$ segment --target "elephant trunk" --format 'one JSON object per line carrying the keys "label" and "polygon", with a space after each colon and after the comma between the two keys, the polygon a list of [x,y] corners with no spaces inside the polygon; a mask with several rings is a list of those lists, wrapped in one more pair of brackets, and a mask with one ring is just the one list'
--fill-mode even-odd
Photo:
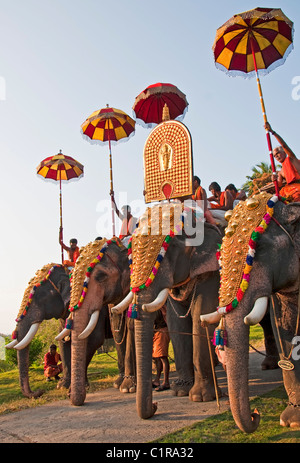
{"label": "elephant trunk", "polygon": [[80,309],[74,312],[73,324],[73,328],[71,336],[71,385],[70,396],[71,404],[75,406],[80,406],[84,404],[86,393],[86,360],[87,338],[83,339],[78,338],[81,332],[86,328],[88,320],[88,312],[83,306]]}
{"label": "elephant trunk", "polygon": [[251,413],[249,401],[248,378],[249,352],[249,327],[243,323],[242,319],[237,320],[237,316],[242,317],[236,313],[226,314],[226,328],[228,336],[228,345],[226,348],[226,367],[228,382],[228,391],[230,402],[230,406],[233,417],[237,425],[243,432],[250,433],[254,432],[257,428],[260,420],[260,416],[258,412]]}
{"label": "elephant trunk", "polygon": [[43,394],[43,390],[38,390],[33,392],[30,387],[29,380],[29,346],[28,346],[18,352],[17,355],[18,359],[19,375],[19,381],[21,390],[23,395],[28,398],[35,398],[39,397]]}
{"label": "elephant trunk", "polygon": [[156,404],[152,404],[152,357],[153,335],[153,324],[155,315],[150,313],[146,313],[142,310],[140,310],[140,319],[135,320],[135,336],[136,350],[137,372],[137,391],[136,402],[138,415],[143,419],[151,418],[154,414],[157,408]]}

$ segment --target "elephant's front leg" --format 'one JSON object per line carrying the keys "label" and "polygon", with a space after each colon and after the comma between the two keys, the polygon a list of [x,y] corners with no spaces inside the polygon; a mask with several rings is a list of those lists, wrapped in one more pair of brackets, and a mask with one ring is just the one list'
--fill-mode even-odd
{"label": "elephant's front leg", "polygon": [[119,388],[121,392],[126,393],[132,393],[136,392],[136,356],[135,347],[134,324],[134,320],[130,318],[127,318],[127,332],[126,341],[125,364],[125,373],[124,378]]}
{"label": "elephant's front leg", "polygon": [[[191,401],[202,402],[212,401],[216,399],[216,387],[214,382],[213,369],[217,363],[215,354],[212,346],[210,356],[210,352],[207,338],[206,329],[201,327],[199,317],[193,323],[193,351],[194,373],[195,377],[194,384],[189,393],[189,397]],[[214,327],[208,327],[209,333],[209,338],[212,339]],[[222,394],[219,388],[217,391],[219,397]]]}
{"label": "elephant's front leg", "polygon": [[179,377],[171,383],[172,394],[179,397],[188,396],[191,388],[194,382],[193,357],[192,324],[192,320],[190,315],[186,315],[189,309],[189,304],[186,302],[179,302],[174,300],[169,297],[167,303],[167,322],[170,338],[172,343],[176,368],[176,372]]}

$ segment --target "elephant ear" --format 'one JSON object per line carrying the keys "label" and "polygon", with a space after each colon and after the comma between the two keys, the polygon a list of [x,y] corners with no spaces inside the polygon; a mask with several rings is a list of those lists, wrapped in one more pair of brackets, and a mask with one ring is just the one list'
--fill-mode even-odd
{"label": "elephant ear", "polygon": [[204,230],[204,238],[203,242],[200,246],[196,246],[192,254],[191,259],[191,272],[190,276],[193,278],[204,274],[208,272],[212,272],[219,271],[219,265],[218,260],[216,254],[222,241],[222,237],[220,232],[215,227],[205,223]]}
{"label": "elephant ear", "polygon": [[292,237],[296,250],[297,255],[298,255],[300,259],[300,203],[291,203],[282,207],[281,212],[282,220],[279,222],[284,226],[285,224],[288,225],[288,230]]}

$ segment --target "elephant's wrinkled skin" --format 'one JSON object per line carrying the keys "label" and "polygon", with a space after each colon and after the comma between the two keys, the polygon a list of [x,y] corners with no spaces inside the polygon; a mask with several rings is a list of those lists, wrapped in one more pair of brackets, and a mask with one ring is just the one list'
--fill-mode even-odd
{"label": "elephant's wrinkled skin", "polygon": [[[249,313],[260,298],[268,298],[275,293],[276,321],[274,317],[274,312],[271,306],[270,311],[274,333],[277,337],[276,323],[279,327],[279,331],[284,353],[286,357],[292,352],[293,347],[292,340],[300,331],[296,332],[298,311],[299,273],[300,241],[300,203],[285,205],[279,201],[274,208],[274,218],[283,226],[290,236],[288,236],[272,219],[268,228],[259,240],[251,273],[249,286],[243,298],[238,307],[225,315],[225,321],[228,340],[228,344],[225,348],[226,358],[226,368],[228,380],[228,388],[231,410],[236,423],[241,430],[248,433],[256,430],[259,423],[259,414],[250,412],[248,385],[249,335],[249,326],[244,323],[244,319]],[[300,360],[297,361],[290,357],[295,369],[288,371],[282,370],[284,384],[290,403],[281,415],[280,421],[282,425],[294,427],[300,425]],[[278,353],[282,354],[281,346],[277,339]]]}
{"label": "elephant's wrinkled skin", "polygon": [[[70,287],[69,276],[62,267],[56,267],[50,277],[53,284],[47,281],[40,286],[36,291],[29,309],[25,317],[17,323],[17,339],[19,343],[27,334],[31,326],[35,323],[41,323],[45,320],[55,318],[61,320],[61,328],[63,328],[68,312],[68,308],[70,299]],[[88,365],[97,349],[103,344],[106,332],[110,337],[108,308],[106,307],[98,321],[96,328],[88,340],[88,347],[86,355],[86,365]],[[24,396],[30,398],[32,397],[36,398],[43,394],[43,390],[32,391],[29,382],[29,354],[30,344],[17,352],[18,357],[19,377],[21,390]],[[63,370],[63,377],[59,383],[59,387],[69,388],[71,381],[71,345],[70,341],[59,341],[60,353],[62,358]],[[86,372],[85,377],[87,382]]]}
{"label": "elephant's wrinkled skin", "polygon": [[[71,391],[70,398],[73,405],[78,406],[83,405],[86,395],[86,391],[84,379],[85,363],[85,354],[87,342],[87,338],[80,338],[81,333],[86,329],[91,315],[97,311],[101,314],[103,305],[119,303],[128,292],[130,283],[127,250],[124,246],[119,246],[115,243],[111,243],[103,256],[102,260],[95,266],[91,272],[87,294],[80,309],[74,312],[74,326],[72,332],[71,360],[72,362]],[[113,331],[124,324],[128,327],[125,340],[122,344],[123,333],[114,333],[118,355],[120,351],[126,351],[124,370],[124,378],[120,377],[120,389],[131,390],[136,389],[132,378],[135,374],[135,357],[133,335],[133,322],[114,315],[112,323]]]}
{"label": "elephant's wrinkled skin", "polygon": [[[219,280],[218,269],[218,263],[216,257],[217,244],[221,242],[221,235],[215,227],[204,224],[204,243],[198,247],[186,246],[185,234],[173,237],[163,260],[152,283],[148,288],[142,289],[137,293],[137,302],[139,314],[139,319],[135,320],[135,328],[137,363],[137,408],[140,418],[150,418],[155,412],[156,408],[152,401],[152,345],[155,311],[149,312],[148,304],[153,302],[158,296],[188,280],[195,280],[196,289],[194,306],[192,310],[192,319],[174,317],[173,306],[178,314],[183,315],[188,311],[188,302],[193,296],[193,289],[183,302],[167,301],[168,326],[174,349],[176,367],[178,371],[179,377],[188,378],[195,376],[194,385],[190,392],[190,399],[195,400],[214,400],[215,392],[207,342],[204,329],[201,332],[199,315],[213,310],[217,300]],[[174,335],[179,331],[189,331],[194,336]],[[180,351],[187,353],[186,358],[181,361]],[[193,353],[193,361],[190,355],[192,351]],[[119,307],[111,309],[118,311]]]}

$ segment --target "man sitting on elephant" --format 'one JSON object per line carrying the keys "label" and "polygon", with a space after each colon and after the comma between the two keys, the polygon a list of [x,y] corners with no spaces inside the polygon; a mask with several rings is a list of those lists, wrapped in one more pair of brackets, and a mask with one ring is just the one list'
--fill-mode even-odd
{"label": "man sitting on elephant", "polygon": [[286,185],[281,188],[280,193],[282,197],[286,198],[292,202],[300,202],[300,161],[278,133],[276,133],[271,127],[269,123],[265,123],[265,127],[277,140],[281,145],[273,149],[273,153],[276,160],[282,164],[282,167],[279,173],[273,176],[273,180],[277,178],[278,185],[280,188],[283,184],[283,180],[286,180]]}

